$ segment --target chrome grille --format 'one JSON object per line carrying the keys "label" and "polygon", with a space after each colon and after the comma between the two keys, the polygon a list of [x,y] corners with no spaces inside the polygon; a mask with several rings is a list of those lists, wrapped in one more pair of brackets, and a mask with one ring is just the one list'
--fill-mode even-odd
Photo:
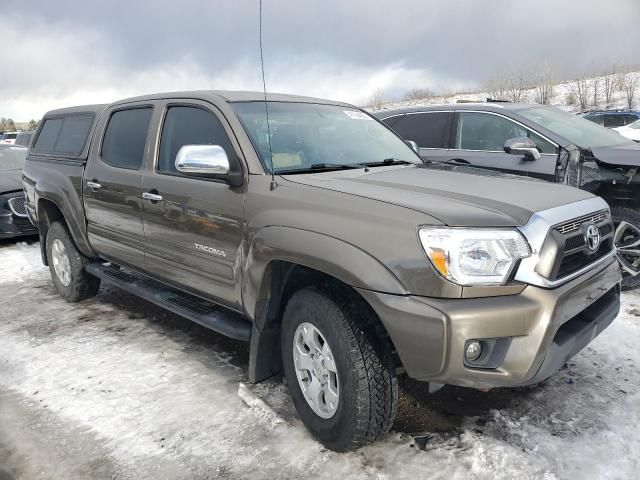
{"label": "chrome grille", "polygon": [[607,215],[607,211],[603,210],[586,216],[580,217],[565,223],[559,225],[555,227],[557,231],[564,235],[577,231],[583,223],[592,223],[597,224],[601,222],[605,219]]}
{"label": "chrome grille", "polygon": [[[613,227],[608,210],[604,210],[580,217],[553,227],[556,232],[549,240],[565,247],[560,250],[561,254],[555,261],[550,277],[555,280],[564,278],[587,267],[609,254],[614,249],[613,240]],[[601,244],[596,251],[590,251],[587,247],[585,228],[591,223],[598,227],[601,238]]]}
{"label": "chrome grille", "polygon": [[27,217],[26,204],[26,200],[24,196],[14,197],[8,200],[9,207],[13,214],[19,217]]}

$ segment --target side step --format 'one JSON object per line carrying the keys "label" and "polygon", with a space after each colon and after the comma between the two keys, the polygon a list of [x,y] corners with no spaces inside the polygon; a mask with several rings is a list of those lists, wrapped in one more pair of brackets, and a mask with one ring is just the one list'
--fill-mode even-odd
{"label": "side step", "polygon": [[250,341],[252,324],[241,315],[181,291],[172,288],[142,275],[122,270],[117,267],[104,265],[99,263],[92,263],[85,267],[87,272],[105,281],[155,304],[224,335],[242,341]]}

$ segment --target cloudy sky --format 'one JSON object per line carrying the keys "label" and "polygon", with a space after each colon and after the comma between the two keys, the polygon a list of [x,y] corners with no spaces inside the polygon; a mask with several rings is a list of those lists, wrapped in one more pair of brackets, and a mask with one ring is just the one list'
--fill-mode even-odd
{"label": "cloudy sky", "polygon": [[[388,0],[263,0],[263,35],[267,88],[271,91],[312,95],[363,104],[376,89],[383,89],[387,97],[399,96],[414,86],[446,91],[481,86],[494,72],[517,68],[532,68],[548,61],[567,74],[615,62],[640,65],[640,0]],[[77,104],[105,102],[144,93],[192,89],[261,89],[258,41],[258,0],[91,0],[0,1],[0,36],[4,42],[0,54],[0,115],[22,121],[40,117],[48,109]]]}

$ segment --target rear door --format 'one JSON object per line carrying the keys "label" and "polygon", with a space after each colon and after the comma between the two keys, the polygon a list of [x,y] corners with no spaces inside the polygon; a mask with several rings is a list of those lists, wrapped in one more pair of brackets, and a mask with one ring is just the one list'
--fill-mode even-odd
{"label": "rear door", "polygon": [[392,117],[384,121],[399,135],[404,139],[414,141],[418,144],[420,156],[425,160],[430,161],[445,161],[448,148],[448,141],[453,115],[453,111],[431,111],[429,112],[413,112],[402,115],[399,119]]}
{"label": "rear door", "polygon": [[240,274],[240,246],[243,236],[243,215],[244,187],[232,188],[224,181],[186,176],[175,169],[176,154],[183,145],[219,145],[226,151],[232,170],[242,170],[238,148],[229,126],[219,111],[211,104],[193,100],[165,102],[163,106],[164,114],[157,137],[157,150],[149,162],[143,178],[144,192],[154,194],[156,200],[144,200],[143,219],[146,241],[146,270],[167,283],[213,299],[232,308],[241,309]]}
{"label": "rear door", "polygon": [[[458,111],[455,115],[452,131],[452,147],[448,152],[447,163],[493,169],[515,174],[534,177],[554,181],[556,167],[559,151],[557,145],[516,121],[505,116],[491,112],[471,111]],[[527,137],[534,141],[542,157],[536,160],[530,160],[523,156],[504,153],[504,145],[507,140],[515,137]]]}
{"label": "rear door", "polygon": [[139,269],[142,265],[144,257],[144,235],[142,221],[142,181],[141,170],[148,147],[148,134],[154,106],[147,104],[133,104],[110,110],[103,118],[96,132],[103,132],[101,138],[94,140],[85,172],[83,191],[89,240],[94,250],[107,259]]}

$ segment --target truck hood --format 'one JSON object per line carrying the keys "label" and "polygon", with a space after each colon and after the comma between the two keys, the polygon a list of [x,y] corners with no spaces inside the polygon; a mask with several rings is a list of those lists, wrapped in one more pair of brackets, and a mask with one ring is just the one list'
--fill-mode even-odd
{"label": "truck hood", "polygon": [[636,167],[640,167],[640,144],[631,141],[620,146],[598,147],[594,147],[590,148],[593,156],[603,163],[614,165]]}
{"label": "truck hood", "polygon": [[287,175],[285,179],[292,182],[372,199],[416,210],[451,226],[521,226],[526,224],[534,212],[591,198],[592,194],[578,189],[541,181],[534,181],[521,177],[509,176],[467,167],[451,166],[435,163],[424,165],[380,167],[371,168],[368,173],[363,170],[351,170],[323,173]]}
{"label": "truck hood", "polygon": [[0,171],[0,194],[4,193],[18,190],[22,190],[21,175],[21,170],[9,170],[5,171]]}

